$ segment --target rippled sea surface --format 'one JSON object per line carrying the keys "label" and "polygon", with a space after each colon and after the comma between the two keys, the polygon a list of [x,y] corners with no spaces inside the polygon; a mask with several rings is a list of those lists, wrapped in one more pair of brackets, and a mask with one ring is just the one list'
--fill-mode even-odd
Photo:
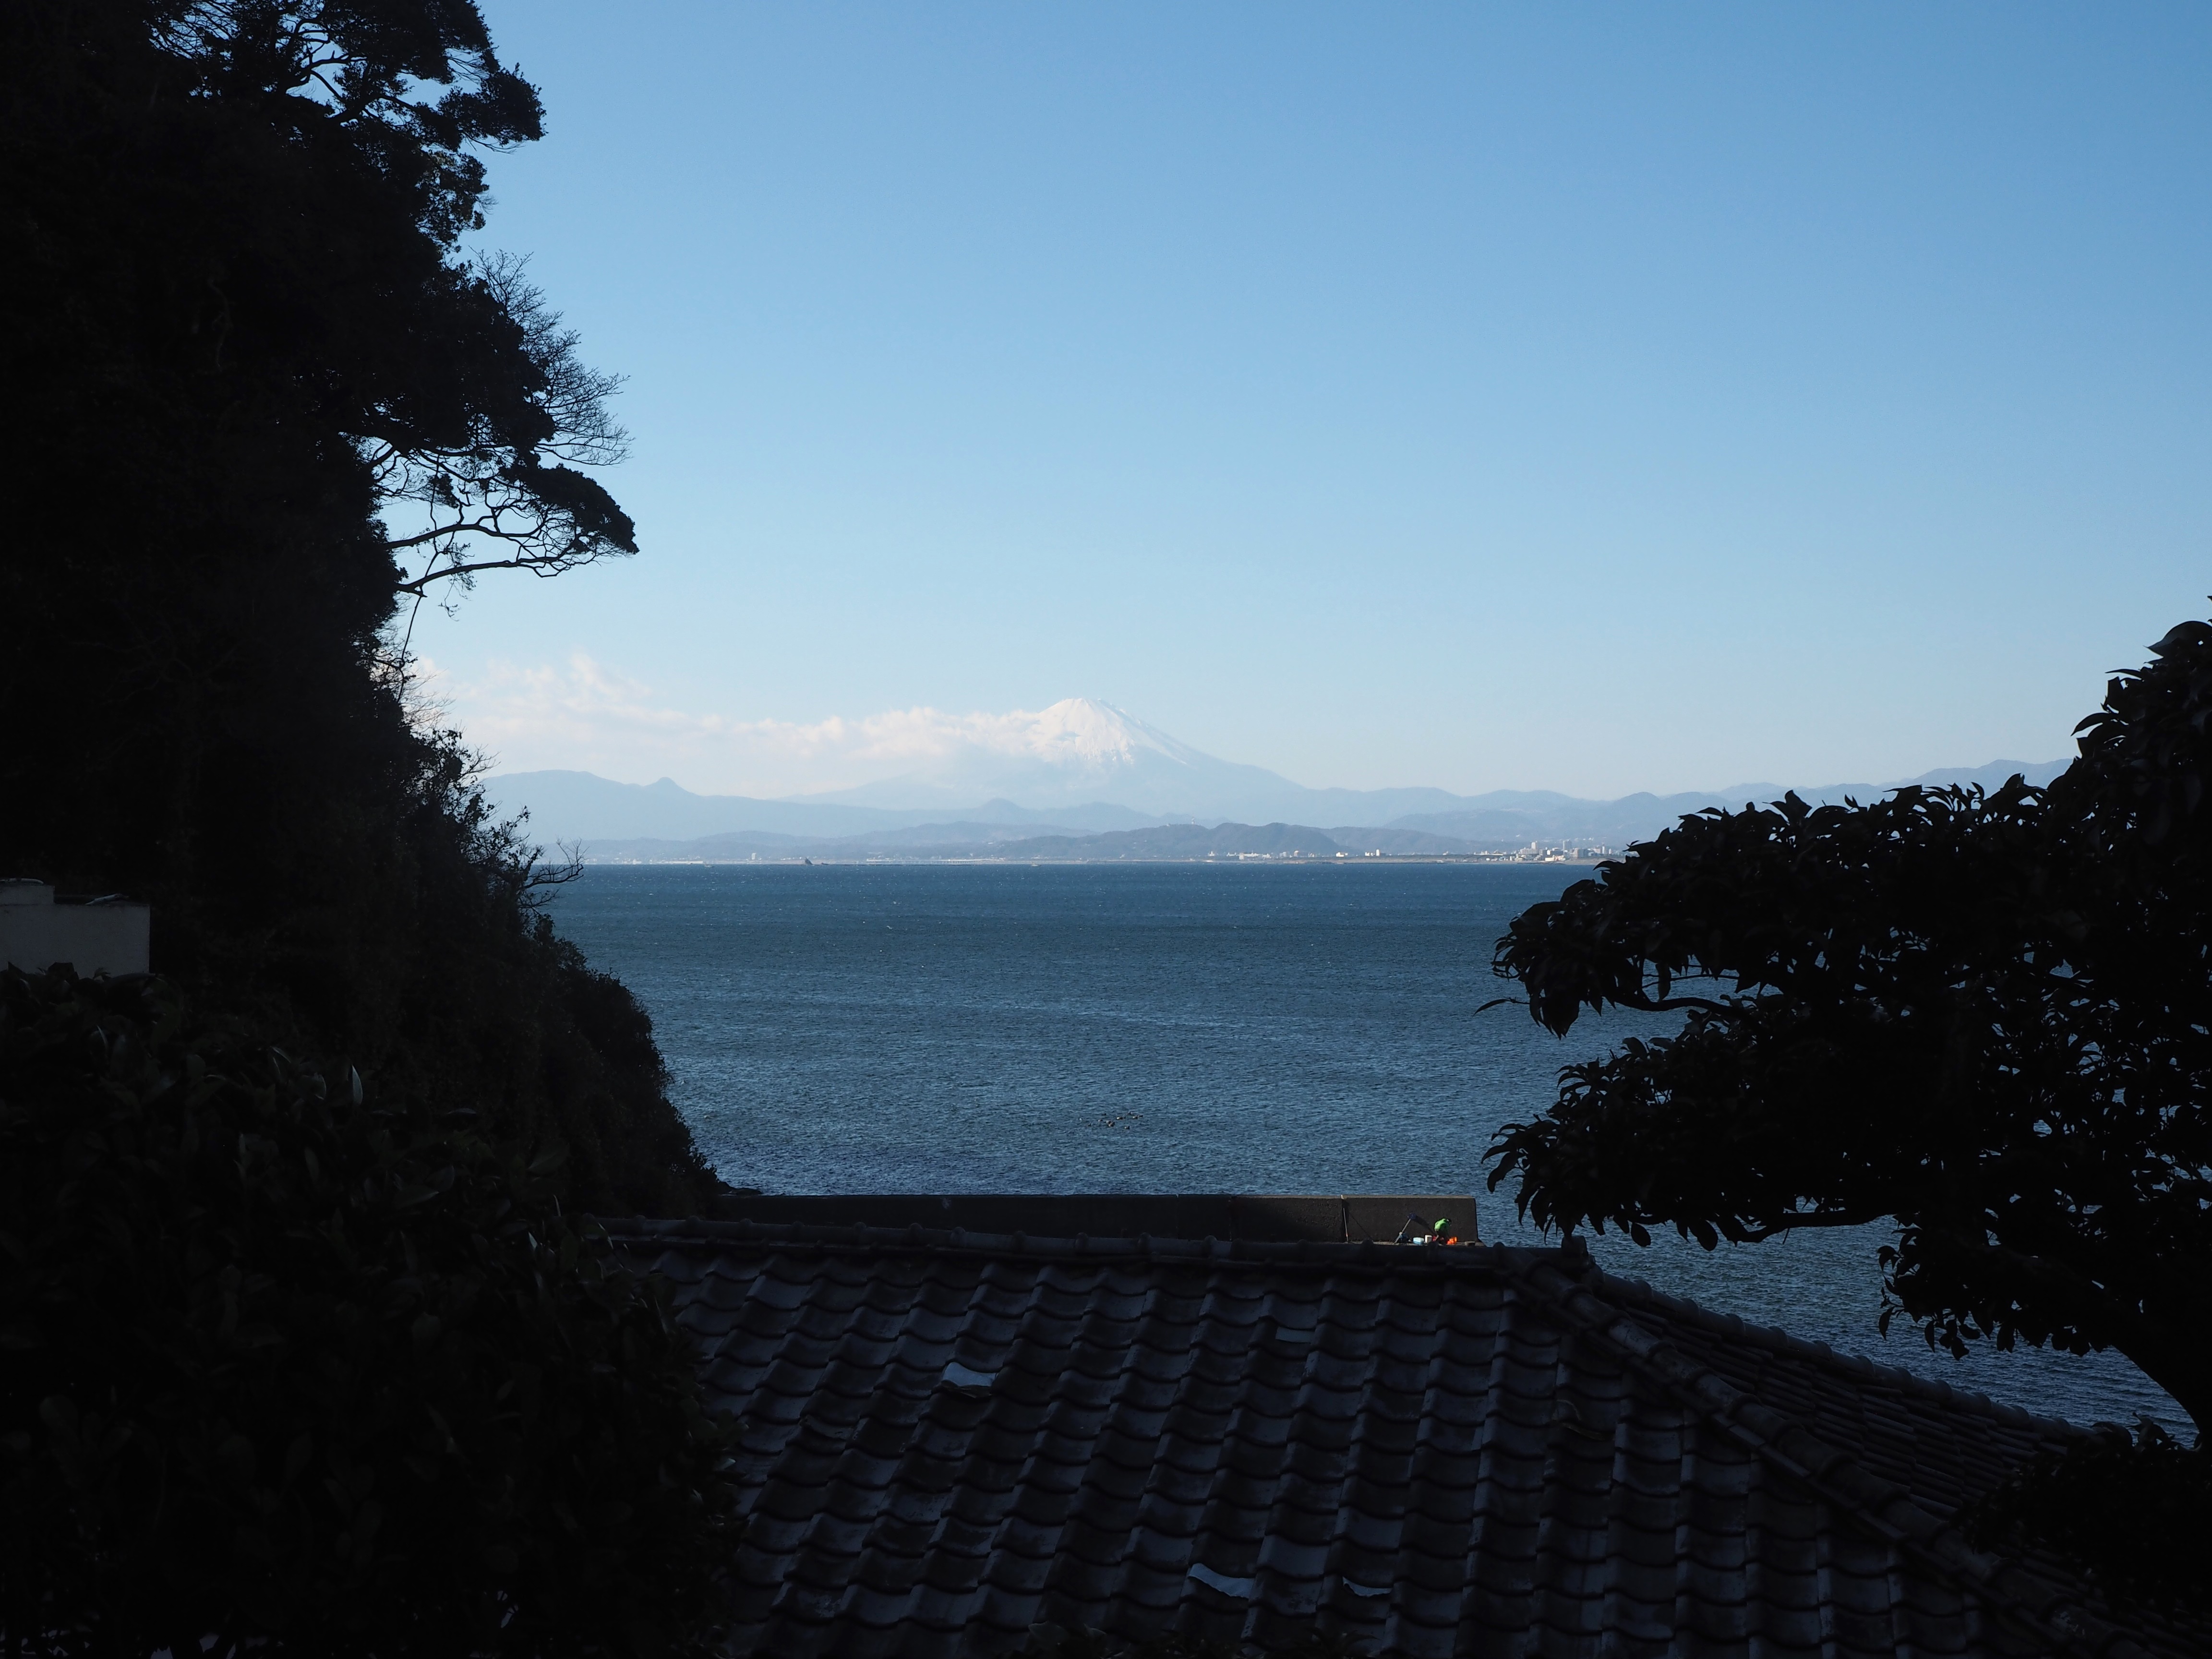
{"label": "rippled sea surface", "polygon": [[[553,902],[557,926],[644,1000],[671,1067],[674,1097],[723,1180],[775,1192],[1412,1192],[1478,1194],[1485,1239],[1539,1243],[1514,1217],[1509,1193],[1487,1194],[1483,1153],[1498,1126],[1540,1114],[1553,1097],[1558,1068],[1671,1021],[1615,1015],[1555,1040],[1513,1006],[1477,1010],[1510,988],[1490,974],[1492,945],[1514,915],[1589,872],[1564,866],[1408,865],[1334,861],[1308,865],[590,866]],[[1909,1328],[1877,1335],[1879,1230],[1853,1230],[1707,1252],[1668,1237],[1642,1251],[1611,1234],[1592,1243],[1605,1267],[1724,1311],[2073,1421],[2182,1419],[2170,1401],[2119,1357],[1980,1352],[1961,1364],[1929,1352]]]}

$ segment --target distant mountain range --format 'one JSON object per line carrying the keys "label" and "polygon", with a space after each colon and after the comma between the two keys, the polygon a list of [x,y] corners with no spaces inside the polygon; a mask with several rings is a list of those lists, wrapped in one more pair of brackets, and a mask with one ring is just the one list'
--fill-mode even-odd
{"label": "distant mountain range", "polygon": [[[665,778],[648,786],[617,783],[582,771],[538,771],[489,778],[486,793],[504,812],[529,811],[531,834],[547,844],[580,845],[587,859],[972,856],[981,850],[1012,857],[1160,858],[1291,850],[1292,842],[1316,842],[1312,852],[1449,853],[1562,843],[1620,847],[1656,834],[1688,812],[1779,798],[1784,787],[1755,782],[1717,793],[1640,793],[1601,802],[1549,792],[1500,791],[1465,797],[1437,788],[1308,789],[1268,770],[1209,757],[1106,704],[1070,698],[1030,718],[1014,739],[954,749],[908,775],[838,792],[779,799],[694,794]],[[1811,803],[1869,799],[1900,784],[1997,786],[2016,772],[2035,784],[2050,781],[2066,763],[1999,761],[1978,768],[1947,769],[1889,784],[1838,784],[1796,790]]]}
{"label": "distant mountain range", "polygon": [[1168,819],[1099,801],[1046,812],[999,798],[946,807],[887,808],[848,804],[821,795],[776,799],[694,794],[665,778],[648,786],[623,784],[577,770],[505,774],[486,780],[486,792],[503,811],[529,810],[533,833],[542,839],[591,841],[641,838],[681,840],[745,831],[805,838],[885,836],[918,826],[964,823],[978,832],[1036,834],[1040,829],[1075,830],[1082,832],[1148,826]]}

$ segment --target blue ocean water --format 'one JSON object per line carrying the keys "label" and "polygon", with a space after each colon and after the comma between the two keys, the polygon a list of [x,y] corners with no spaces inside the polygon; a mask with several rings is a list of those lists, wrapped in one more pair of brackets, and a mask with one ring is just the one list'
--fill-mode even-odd
{"label": "blue ocean water", "polygon": [[[1589,872],[1564,866],[1386,864],[1349,860],[1297,864],[981,866],[904,864],[589,866],[552,902],[558,928],[641,997],[672,1070],[673,1098],[724,1181],[775,1192],[1422,1192],[1478,1194],[1485,1239],[1539,1243],[1486,1183],[1485,1150],[1498,1126],[1543,1112],[1562,1065],[1601,1054],[1626,1034],[1668,1030],[1671,1017],[1613,1015],[1553,1039],[1514,1006],[1477,1010],[1511,988],[1491,975],[1492,947],[1513,915]],[[2163,1394],[2119,1357],[1980,1352],[1961,1364],[1930,1352],[1909,1328],[1878,1336],[1880,1230],[1861,1228],[1707,1252],[1668,1236],[1642,1250],[1611,1233],[1591,1243],[1607,1267],[1749,1319],[2071,1420],[2185,1419]]]}

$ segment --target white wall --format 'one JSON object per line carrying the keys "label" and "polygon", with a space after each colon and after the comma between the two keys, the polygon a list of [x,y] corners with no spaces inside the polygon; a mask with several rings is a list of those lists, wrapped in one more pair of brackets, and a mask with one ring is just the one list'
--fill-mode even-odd
{"label": "white wall", "polygon": [[79,975],[143,973],[148,971],[151,910],[146,904],[109,900],[82,903],[57,903],[52,886],[34,881],[0,880],[0,963],[40,972],[58,963],[69,963]]}

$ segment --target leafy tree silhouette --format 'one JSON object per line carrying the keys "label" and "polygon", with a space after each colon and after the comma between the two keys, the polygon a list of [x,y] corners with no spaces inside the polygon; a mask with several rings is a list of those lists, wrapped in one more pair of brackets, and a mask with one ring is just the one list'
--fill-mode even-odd
{"label": "leafy tree silhouette", "polygon": [[474,787],[479,762],[412,696],[404,655],[413,606],[499,568],[551,574],[636,548],[633,525],[590,470],[621,458],[612,392],[514,258],[468,258],[461,240],[484,223],[486,156],[540,136],[538,93],[497,58],[480,14],[463,0],[27,0],[0,11],[0,272],[11,555],[0,562],[0,700],[11,736],[0,749],[0,871],[154,901],[155,965],[205,1005],[244,1012],[425,1097],[495,1114],[501,1133],[568,1147],[570,1198],[600,1208],[684,1210],[714,1189],[672,1109],[642,1012],[554,937],[537,907],[544,876],[522,825],[497,823]]}
{"label": "leafy tree silhouette", "polygon": [[636,548],[631,522],[589,471],[621,457],[611,392],[516,260],[463,255],[485,205],[484,155],[539,136],[538,94],[499,58],[469,0],[21,0],[0,9],[0,459],[11,523],[0,570],[0,872],[152,900],[156,981],[0,974],[0,1647],[65,1652],[519,1652],[686,1651],[706,1640],[713,1574],[727,1558],[720,1431],[699,1413],[690,1346],[579,1214],[694,1212],[718,1190],[675,1111],[644,1012],[556,934],[539,902],[549,874],[520,824],[498,823],[475,787],[476,757],[413,703],[404,633],[414,604],[498,568],[550,574]]}
{"label": "leafy tree silhouette", "polygon": [[[1492,1188],[1517,1176],[1519,1208],[1545,1226],[1619,1225],[1643,1243],[1662,1224],[1704,1243],[1761,1240],[1793,1229],[1893,1222],[1898,1242],[1881,1251],[1887,1301],[1954,1354],[1982,1340],[2124,1352],[2205,1427],[2212,1412],[2212,626],[2191,621],[2169,632],[2146,667],[2113,678],[2101,708],[2078,727],[2080,757],[2045,789],[1899,790],[1873,803],[1812,808],[1791,796],[1770,807],[1696,815],[1511,923],[1494,965],[1524,988],[1532,1017],[1563,1036],[1586,1009],[1685,1010],[1682,1030],[1563,1071],[1559,1100],[1542,1119],[1504,1128],[1492,1146]],[[2212,1497],[2203,1460],[2151,1435],[2130,1459],[2099,1451],[2099,1466]]]}

